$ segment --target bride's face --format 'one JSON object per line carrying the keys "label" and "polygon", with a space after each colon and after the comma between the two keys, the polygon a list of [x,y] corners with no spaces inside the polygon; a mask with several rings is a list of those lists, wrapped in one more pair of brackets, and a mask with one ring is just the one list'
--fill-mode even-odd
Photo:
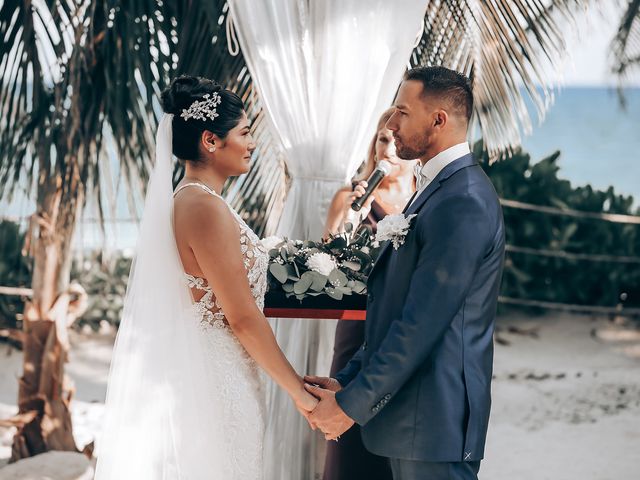
{"label": "bride's face", "polygon": [[249,122],[245,113],[243,113],[238,125],[229,131],[225,139],[216,141],[216,149],[213,160],[214,167],[218,169],[228,176],[236,176],[249,172],[251,161],[251,153],[255,150],[256,146],[251,134]]}

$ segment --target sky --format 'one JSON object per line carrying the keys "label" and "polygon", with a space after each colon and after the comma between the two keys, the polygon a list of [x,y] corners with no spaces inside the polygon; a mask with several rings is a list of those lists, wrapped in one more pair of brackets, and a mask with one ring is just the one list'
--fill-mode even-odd
{"label": "sky", "polygon": [[[617,0],[602,0],[598,3],[604,4],[609,3],[610,7],[602,7],[602,12],[592,9],[585,15],[581,15],[576,23],[577,27],[576,32],[567,36],[567,49],[569,56],[563,69],[559,72],[554,72],[553,76],[558,83],[569,86],[578,86],[617,85],[617,79],[610,73],[610,44],[617,30],[617,24],[622,17],[623,9]],[[640,73],[637,69],[634,74],[625,84],[632,86],[640,86]]]}

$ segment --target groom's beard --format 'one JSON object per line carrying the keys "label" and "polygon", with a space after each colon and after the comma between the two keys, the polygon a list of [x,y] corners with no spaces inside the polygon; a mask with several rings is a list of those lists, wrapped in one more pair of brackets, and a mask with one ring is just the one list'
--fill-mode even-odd
{"label": "groom's beard", "polygon": [[430,143],[428,135],[422,135],[420,136],[416,135],[405,140],[404,138],[394,135],[396,151],[396,155],[401,159],[406,160],[410,160],[424,157],[428,149]]}
{"label": "groom's beard", "polygon": [[423,158],[429,150],[429,146],[433,143],[433,135],[427,128],[421,132],[405,138],[405,137],[394,132],[393,136],[396,146],[396,155],[403,160],[412,160],[416,158]]}

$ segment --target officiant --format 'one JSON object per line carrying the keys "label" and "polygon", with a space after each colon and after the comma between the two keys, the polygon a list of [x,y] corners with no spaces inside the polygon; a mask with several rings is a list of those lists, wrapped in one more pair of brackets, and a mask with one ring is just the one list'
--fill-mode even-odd
{"label": "officiant", "polygon": [[[384,112],[378,122],[376,131],[370,143],[366,161],[351,185],[340,189],[334,196],[329,209],[325,227],[324,237],[344,231],[344,223],[350,223],[356,228],[361,224],[369,226],[375,235],[378,222],[387,215],[401,213],[403,209],[415,191],[415,182],[413,172],[416,162],[403,160],[397,157],[392,132],[384,126],[395,109],[391,108]],[[359,427],[357,424],[342,435],[339,442],[328,442],[323,480],[351,480],[355,478],[366,478],[370,480],[391,480],[392,476],[390,467],[386,458],[379,457],[367,451],[361,440]],[[332,377],[343,368],[362,344],[364,337],[364,321],[339,320],[337,325],[331,371]],[[382,159],[391,165],[390,171],[358,213],[351,210],[351,204],[356,197],[353,189],[362,181],[368,178]]]}

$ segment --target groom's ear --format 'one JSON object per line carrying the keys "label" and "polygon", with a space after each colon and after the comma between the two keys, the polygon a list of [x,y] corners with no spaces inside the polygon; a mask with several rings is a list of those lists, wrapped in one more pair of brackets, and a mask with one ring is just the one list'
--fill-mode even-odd
{"label": "groom's ear", "polygon": [[433,127],[441,129],[444,128],[448,121],[449,120],[448,115],[446,111],[442,109],[435,111],[433,115]]}

